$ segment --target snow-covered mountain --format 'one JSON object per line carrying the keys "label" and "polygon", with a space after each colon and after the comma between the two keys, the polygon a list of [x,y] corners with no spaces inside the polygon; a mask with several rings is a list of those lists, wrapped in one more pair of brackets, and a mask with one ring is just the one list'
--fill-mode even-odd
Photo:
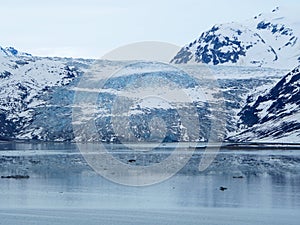
{"label": "snow-covered mountain", "polygon": [[240,117],[239,126],[239,132],[232,136],[232,139],[236,141],[256,141],[289,142],[299,142],[300,138],[300,66],[298,66],[280,80],[277,84],[264,94],[260,93],[258,96],[248,96],[247,103],[238,115]]}
{"label": "snow-covered mountain", "polygon": [[214,25],[210,30],[202,33],[197,39],[183,47],[171,61],[176,64],[185,63],[204,63],[214,65],[234,65],[251,66],[283,68],[290,69],[298,65],[300,61],[300,53],[299,26],[290,19],[288,14],[276,7],[271,13],[260,14],[251,19],[241,23],[234,22],[225,24]]}

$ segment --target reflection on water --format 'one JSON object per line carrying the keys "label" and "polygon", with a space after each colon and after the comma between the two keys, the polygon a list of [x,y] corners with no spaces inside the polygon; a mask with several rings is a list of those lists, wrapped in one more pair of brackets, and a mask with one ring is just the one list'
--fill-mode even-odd
{"label": "reflection on water", "polygon": [[[232,173],[221,173],[225,169],[216,167],[213,172],[194,175],[181,173],[162,183],[146,187],[129,187],[116,184],[106,180],[92,171],[75,149],[75,145],[68,144],[52,145],[40,145],[8,143],[0,145],[0,175],[11,173],[26,173],[30,174],[30,179],[0,179],[0,208],[84,208],[117,209],[129,208],[134,209],[171,209],[208,207],[249,208],[257,208],[300,209],[300,172],[278,173],[252,173],[243,175],[243,178],[233,178]],[[281,157],[287,160],[286,152],[282,156],[273,151],[269,151],[273,159],[276,154],[276,164]],[[291,157],[299,157],[300,152],[292,151]],[[224,191],[218,190],[221,186],[229,188]],[[27,150],[14,154],[9,151]],[[40,151],[49,150],[44,156]],[[224,151],[225,156],[229,158],[229,153]],[[255,153],[251,153],[253,157],[255,162]],[[216,160],[224,159],[224,155]],[[234,155],[240,155],[235,150]],[[54,154],[49,154],[50,149]],[[31,152],[26,156],[25,152]]]}

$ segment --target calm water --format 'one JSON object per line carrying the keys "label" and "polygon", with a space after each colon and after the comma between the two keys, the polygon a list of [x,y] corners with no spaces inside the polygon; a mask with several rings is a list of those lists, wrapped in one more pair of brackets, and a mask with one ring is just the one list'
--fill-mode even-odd
{"label": "calm water", "polygon": [[[296,151],[233,151],[222,151],[208,172],[196,174],[187,172],[181,173],[164,182],[146,187],[131,187],[115,184],[98,175],[84,162],[75,145],[54,144],[42,145],[4,143],[0,145],[0,175],[17,174],[30,174],[30,179],[0,179],[0,224],[18,224],[22,219],[30,222],[21,224],[99,224],[100,221],[104,224],[203,224],[227,224],[297,224],[300,219],[300,174],[298,160],[300,156],[300,152]],[[226,170],[226,163],[218,163],[222,159],[232,165],[233,159],[245,165],[239,165],[238,170]],[[244,166],[251,163],[251,173],[245,174]],[[232,178],[236,174],[243,174],[243,178]],[[223,191],[218,190],[222,186],[229,189]],[[282,171],[277,170],[282,167]]]}

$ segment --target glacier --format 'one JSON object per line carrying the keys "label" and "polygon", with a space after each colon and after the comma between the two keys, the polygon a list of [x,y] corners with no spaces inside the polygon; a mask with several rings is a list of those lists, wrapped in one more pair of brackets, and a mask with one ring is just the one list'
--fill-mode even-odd
{"label": "glacier", "polygon": [[[237,114],[243,107],[246,102],[247,95],[262,89],[266,90],[280,80],[287,70],[281,69],[247,67],[223,66],[180,65],[175,68],[170,65],[147,62],[131,62],[128,67],[122,62],[113,61],[63,58],[37,57],[29,54],[7,55],[3,53],[1,57],[0,72],[1,87],[0,92],[0,136],[2,140],[10,140],[14,139],[25,140],[56,141],[80,141],[129,142],[133,140],[144,141],[156,141],[161,139],[166,142],[181,141],[208,141],[212,122],[224,125],[217,140],[222,140],[226,138],[228,133],[236,130],[238,118]],[[87,110],[76,122],[72,116],[74,110],[77,106],[74,100],[77,92],[93,91],[93,77],[87,89],[80,90],[79,85],[96,63],[102,68],[114,65],[124,65],[123,69],[105,82],[105,86],[94,90],[98,92],[96,112]],[[165,87],[170,86],[169,95],[174,97],[168,101],[153,99],[137,99],[136,94],[129,90],[127,86],[136,83],[143,84],[143,90],[152,83],[154,93],[160,85]],[[126,128],[132,135],[117,135],[112,124],[112,107],[116,105],[117,100],[127,107]],[[187,123],[184,127],[180,122],[177,106],[187,115],[192,107],[197,113],[198,130],[189,135],[185,135],[186,130],[196,129],[194,123]],[[74,134],[73,130],[74,126],[84,126],[89,124],[88,120],[96,124],[96,135],[80,133]],[[179,99],[178,93],[184,93],[188,101]],[[162,124],[167,129],[163,132],[158,131]],[[87,108],[87,104],[79,107]],[[162,98],[167,97],[160,94]],[[172,82],[175,86],[171,87]]]}

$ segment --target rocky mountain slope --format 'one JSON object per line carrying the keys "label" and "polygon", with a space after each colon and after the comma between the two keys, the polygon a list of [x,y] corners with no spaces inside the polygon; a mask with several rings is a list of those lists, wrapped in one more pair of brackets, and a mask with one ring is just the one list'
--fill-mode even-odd
{"label": "rocky mountain slope", "polygon": [[[31,54],[19,52],[12,47],[8,48],[1,48],[0,55],[0,80],[1,84],[0,91],[0,136],[2,139],[19,138],[24,138],[33,139],[38,138],[44,127],[40,125],[33,125],[39,120],[53,128],[56,124],[62,124],[58,120],[61,115],[53,110],[53,108],[65,107],[64,101],[56,101],[51,104],[55,96],[59,94],[59,90],[64,89],[68,90],[68,85],[75,80],[92,61],[86,60],[79,60],[56,58],[44,58],[31,56]],[[54,133],[61,132],[59,125]],[[54,115],[50,116],[44,115],[48,111]],[[60,135],[53,134],[58,140]],[[51,133],[51,130],[47,130],[47,133]],[[63,100],[66,97],[60,96]]]}
{"label": "rocky mountain slope", "polygon": [[247,103],[238,115],[240,117],[239,126],[239,131],[237,135],[233,135],[233,140],[238,141],[253,141],[253,140],[281,142],[299,142],[300,138],[300,66],[298,66],[284,77],[273,87],[267,92],[256,97],[248,96]]}

